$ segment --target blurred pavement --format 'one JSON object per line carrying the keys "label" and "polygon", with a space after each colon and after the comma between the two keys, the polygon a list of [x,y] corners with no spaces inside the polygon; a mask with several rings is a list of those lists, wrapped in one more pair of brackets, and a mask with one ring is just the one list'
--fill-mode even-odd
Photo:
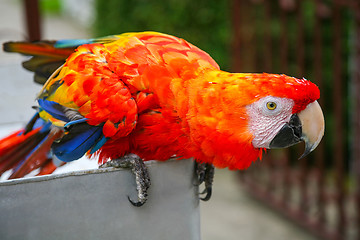
{"label": "blurred pavement", "polygon": [[[242,190],[240,185],[236,183],[235,172],[231,172],[225,169],[216,170],[213,195],[209,202],[201,202],[201,231],[203,240],[217,240],[221,239],[230,240],[310,240],[315,238],[300,228],[256,201],[244,191]],[[31,106],[35,104],[34,98],[41,87],[36,85],[32,81],[32,74],[26,71],[21,68],[21,63],[26,57],[15,54],[9,54],[0,52],[0,65],[1,83],[0,94],[1,98],[0,105],[0,135],[13,130],[25,123],[33,114]],[[0,43],[12,40],[23,40],[25,33],[23,21],[21,1],[5,0],[0,0]],[[43,38],[48,39],[71,38],[83,38],[89,36],[87,32],[68,18],[57,16],[43,16]]]}

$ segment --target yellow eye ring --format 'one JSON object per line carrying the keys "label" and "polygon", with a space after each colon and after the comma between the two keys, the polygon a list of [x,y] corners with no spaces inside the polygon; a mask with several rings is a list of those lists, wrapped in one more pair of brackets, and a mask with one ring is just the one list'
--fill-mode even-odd
{"label": "yellow eye ring", "polygon": [[275,110],[277,106],[278,105],[274,102],[267,102],[266,107],[270,110]]}

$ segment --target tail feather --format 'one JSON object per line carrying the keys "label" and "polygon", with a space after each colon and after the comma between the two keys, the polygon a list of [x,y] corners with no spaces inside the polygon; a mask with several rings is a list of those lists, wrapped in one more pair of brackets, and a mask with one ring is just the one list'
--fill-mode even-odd
{"label": "tail feather", "polygon": [[[24,137],[25,136],[21,134],[25,131],[21,130],[19,130],[15,132],[7,137],[6,137],[0,141],[0,155],[3,155],[10,151],[17,145],[23,141]],[[27,136],[30,137],[30,136],[31,135]]]}
{"label": "tail feather", "polygon": [[37,56],[49,57],[53,58],[64,59],[68,57],[74,50],[74,48],[58,48],[54,47],[55,41],[41,41],[37,42],[8,42],[4,43],[3,48],[5,52],[14,52],[21,53],[26,55]]}
{"label": "tail feather", "polygon": [[[65,133],[59,128],[49,128],[49,123],[43,122],[43,125],[35,129],[30,129],[29,126],[36,126],[39,124],[31,120],[25,130],[20,130],[1,140],[0,141],[0,175],[10,169],[14,169],[9,179],[19,178],[23,177],[36,169],[41,170],[38,175],[51,174],[57,167],[53,162],[52,157],[48,154],[51,152],[57,156],[61,161],[67,162],[78,159],[87,152],[92,154],[105,144],[107,138],[102,135],[102,126],[95,126],[89,125],[84,121],[75,121],[76,123],[68,125]],[[37,121],[43,121],[41,118]]]}
{"label": "tail feather", "polygon": [[41,57],[35,56],[29,60],[22,63],[23,67],[28,70],[34,72],[34,81],[37,83],[41,84],[45,84],[45,83],[52,74],[65,63],[64,59],[51,58]]}
{"label": "tail feather", "polygon": [[25,158],[28,154],[41,140],[42,136],[38,136],[39,129],[37,129],[32,132],[26,135],[13,134],[6,138],[1,140],[0,143],[3,147],[1,149],[0,166],[0,175],[6,171],[14,167]]}
{"label": "tail feather", "polygon": [[[59,166],[55,165],[52,159],[49,159],[43,164],[44,165],[40,167],[40,171],[37,175],[37,176],[46,175],[53,173]],[[64,165],[65,163],[64,161],[60,166]]]}
{"label": "tail feather", "polygon": [[109,43],[118,40],[119,36],[114,35],[101,38],[91,39],[71,39],[55,41],[47,41],[25,42],[7,42],[3,44],[3,50],[7,52],[15,52],[27,55],[34,56],[29,60],[23,62],[23,67],[26,69],[35,73],[34,77],[34,81],[40,84],[44,84],[51,75],[54,72],[65,63],[65,61],[75,50],[79,46],[84,44],[99,43]]}
{"label": "tail feather", "polygon": [[[10,178],[19,178],[24,176],[37,168],[45,168],[49,161],[49,154],[52,143],[62,135],[62,130],[55,128],[51,130],[51,123],[43,121],[37,113],[33,117],[28,123],[25,128],[14,133],[0,140],[0,176],[9,169],[13,169],[13,172]],[[49,166],[42,172],[50,172]]]}
{"label": "tail feather", "polygon": [[10,179],[19,178],[24,176],[34,170],[40,167],[44,167],[42,166],[47,163],[48,159],[48,154],[50,150],[52,144],[56,139],[60,138],[62,134],[62,130],[58,129],[59,128],[54,128],[46,135],[40,143],[36,146],[19,166],[15,170],[9,178]]}
{"label": "tail feather", "polygon": [[27,55],[34,56],[29,60],[23,62],[23,67],[26,69],[35,73],[34,78],[35,82],[42,84],[44,84],[54,71],[64,64],[65,60],[74,52],[75,47],[62,48],[58,48],[54,45],[56,41],[40,41],[38,42],[10,42],[4,43],[3,47],[4,51],[9,52],[15,52]]}

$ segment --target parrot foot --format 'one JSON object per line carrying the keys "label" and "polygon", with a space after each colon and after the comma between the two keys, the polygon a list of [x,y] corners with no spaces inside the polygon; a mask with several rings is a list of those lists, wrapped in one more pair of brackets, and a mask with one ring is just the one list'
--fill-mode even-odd
{"label": "parrot foot", "polygon": [[136,183],[137,187],[137,201],[132,201],[128,195],[128,199],[133,206],[139,207],[143,205],[147,200],[148,195],[147,191],[151,184],[151,183],[147,168],[143,161],[140,157],[135,154],[128,154],[118,159],[114,159],[107,162],[101,165],[100,168],[114,167],[115,168],[129,168],[135,176]]}
{"label": "parrot foot", "polygon": [[200,199],[204,201],[208,201],[211,197],[212,193],[212,188],[215,170],[213,165],[206,163],[195,163],[195,172],[197,176],[197,185],[201,185],[203,182],[205,186],[204,192],[203,190],[200,194],[206,194],[205,197],[201,198]]}

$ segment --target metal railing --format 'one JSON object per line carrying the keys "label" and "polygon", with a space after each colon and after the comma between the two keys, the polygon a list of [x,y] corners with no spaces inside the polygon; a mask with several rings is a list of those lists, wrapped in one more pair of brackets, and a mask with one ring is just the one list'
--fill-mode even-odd
{"label": "metal railing", "polygon": [[241,181],[254,196],[278,210],[308,229],[318,236],[325,239],[360,239],[360,40],[360,1],[352,0],[233,0],[232,10],[233,22],[233,72],[268,72],[281,73],[311,80],[319,86],[322,95],[319,102],[324,111],[326,124],[325,137],[317,149],[307,159],[297,160],[301,150],[297,147],[282,151],[270,151],[260,165],[256,164],[247,171],[239,173]]}

